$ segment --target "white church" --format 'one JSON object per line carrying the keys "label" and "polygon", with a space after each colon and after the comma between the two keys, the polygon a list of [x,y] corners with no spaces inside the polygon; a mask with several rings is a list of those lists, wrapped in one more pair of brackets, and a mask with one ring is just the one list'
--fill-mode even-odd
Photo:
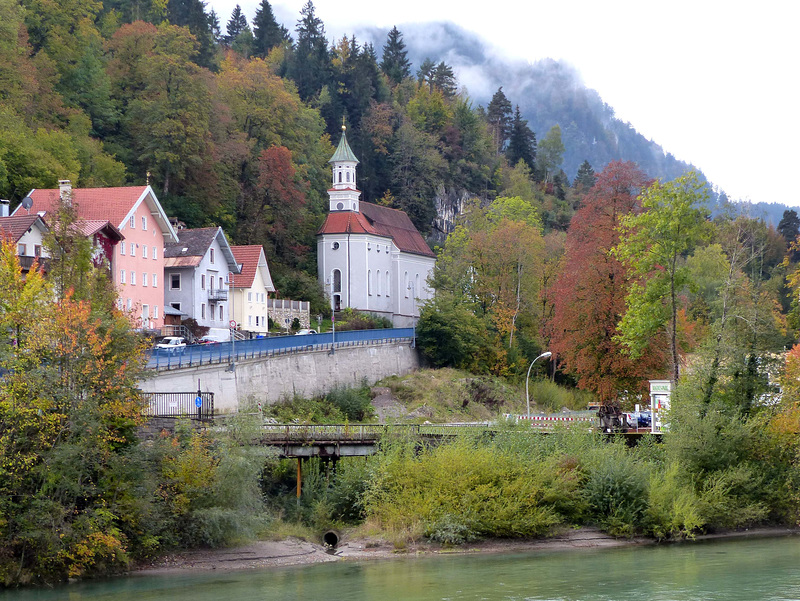
{"label": "white church", "polygon": [[433,296],[427,282],[435,263],[435,256],[406,213],[402,211],[360,201],[361,192],[356,188],[356,167],[359,162],[348,145],[344,126],[339,145],[329,162],[332,166],[332,186],[329,190],[329,214],[317,234],[318,276],[330,298],[335,311],[349,308],[389,318],[396,327],[407,327],[416,324],[421,303]]}

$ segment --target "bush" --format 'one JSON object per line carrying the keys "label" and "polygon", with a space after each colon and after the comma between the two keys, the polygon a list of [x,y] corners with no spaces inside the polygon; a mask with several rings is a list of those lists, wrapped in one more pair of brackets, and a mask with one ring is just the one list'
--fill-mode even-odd
{"label": "bush", "polygon": [[546,411],[555,412],[559,411],[565,407],[571,410],[584,410],[594,399],[594,395],[589,392],[576,389],[571,389],[560,386],[548,380],[541,380],[529,383],[529,392],[532,406],[534,401],[539,408]]}
{"label": "bush", "polygon": [[632,536],[643,529],[645,512],[647,508],[647,492],[648,474],[645,467],[635,461],[627,454],[607,452],[598,457],[596,463],[589,469],[586,481],[583,486],[583,495],[587,504],[589,516],[602,528],[615,536]]}
{"label": "bush", "polygon": [[363,421],[373,416],[373,409],[371,405],[371,396],[369,387],[365,384],[358,388],[352,388],[341,386],[335,386],[324,398],[341,412],[348,421]]}

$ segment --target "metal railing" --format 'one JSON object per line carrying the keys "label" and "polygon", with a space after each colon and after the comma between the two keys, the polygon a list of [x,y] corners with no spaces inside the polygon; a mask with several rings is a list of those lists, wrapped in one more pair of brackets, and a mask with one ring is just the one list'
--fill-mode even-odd
{"label": "metal railing", "polygon": [[148,369],[167,370],[187,368],[216,363],[233,363],[243,360],[279,356],[289,354],[327,350],[334,352],[340,348],[404,342],[411,342],[414,337],[414,328],[394,328],[378,330],[337,331],[334,339],[331,333],[260,338],[238,341],[233,344],[228,342],[200,345],[190,345],[176,349],[160,350],[152,350],[147,365]]}
{"label": "metal railing", "polygon": [[[144,414],[149,417],[186,417],[204,420],[210,420],[214,418],[214,392],[142,392],[141,396],[145,402]],[[200,407],[197,407],[196,400],[199,396],[201,400]]]}

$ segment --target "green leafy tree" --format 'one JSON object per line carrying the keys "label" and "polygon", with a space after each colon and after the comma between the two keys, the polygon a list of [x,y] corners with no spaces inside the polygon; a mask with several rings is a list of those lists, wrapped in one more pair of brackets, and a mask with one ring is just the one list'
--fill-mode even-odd
{"label": "green leafy tree", "polygon": [[619,326],[619,338],[631,356],[637,357],[652,340],[665,334],[664,341],[669,349],[671,364],[671,378],[677,382],[679,377],[678,315],[681,301],[680,295],[690,284],[690,272],[684,261],[692,250],[706,239],[708,230],[707,185],[699,180],[696,172],[690,172],[668,183],[656,181],[641,196],[642,213],[626,215],[621,221],[621,239],[615,250],[620,259],[637,279],[633,281],[626,299],[627,310]]}
{"label": "green leafy tree", "polygon": [[560,126],[556,123],[548,132],[543,140],[539,144],[538,162],[539,168],[542,173],[545,183],[551,182],[563,163],[563,156],[566,149],[562,141],[561,130]]}
{"label": "green leafy tree", "polygon": [[197,52],[191,56],[190,60],[203,67],[210,68],[215,68],[215,37],[212,31],[212,24],[209,16],[205,11],[205,2],[201,0],[167,0],[167,11],[168,19],[171,24],[187,28],[195,38],[197,45]]}
{"label": "green leafy tree", "polygon": [[446,293],[437,294],[436,298],[426,303],[421,311],[416,330],[417,344],[424,356],[436,367],[449,366],[466,369],[476,366],[476,358],[487,335],[485,327],[479,318],[456,298]]}
{"label": "green leafy tree", "polygon": [[398,84],[404,79],[410,76],[410,62],[407,57],[407,52],[402,34],[395,25],[387,35],[387,40],[383,48],[382,60],[380,65],[383,72],[394,85]]}

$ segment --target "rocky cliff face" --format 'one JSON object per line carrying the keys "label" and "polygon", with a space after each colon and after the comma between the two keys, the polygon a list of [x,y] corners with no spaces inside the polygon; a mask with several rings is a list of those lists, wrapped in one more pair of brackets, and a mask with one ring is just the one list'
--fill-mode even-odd
{"label": "rocky cliff face", "polygon": [[432,245],[443,245],[448,234],[454,230],[457,222],[457,218],[464,212],[464,208],[468,200],[475,197],[476,195],[464,189],[447,189],[441,184],[437,190],[434,201],[435,205],[436,213],[431,229],[428,242]]}

